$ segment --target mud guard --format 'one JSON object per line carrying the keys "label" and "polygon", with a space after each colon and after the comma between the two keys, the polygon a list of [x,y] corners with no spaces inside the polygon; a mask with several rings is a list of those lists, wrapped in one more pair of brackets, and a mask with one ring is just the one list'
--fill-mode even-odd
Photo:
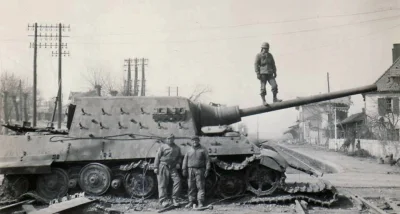
{"label": "mud guard", "polygon": [[12,157],[4,157],[0,158],[0,174],[39,174],[50,173],[51,171],[51,164],[52,164],[54,160],[51,155],[40,155],[38,156],[34,156]]}
{"label": "mud guard", "polygon": [[288,162],[278,153],[272,150],[264,149],[263,148],[260,152],[261,156],[260,163],[261,164],[268,167],[281,172],[285,172],[287,167],[288,167]]}

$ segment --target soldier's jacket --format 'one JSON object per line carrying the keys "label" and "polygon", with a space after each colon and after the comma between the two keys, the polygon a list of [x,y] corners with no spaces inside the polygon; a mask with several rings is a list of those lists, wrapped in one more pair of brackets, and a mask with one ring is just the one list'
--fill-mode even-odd
{"label": "soldier's jacket", "polygon": [[187,170],[187,168],[206,168],[206,170],[209,170],[211,165],[210,163],[210,159],[208,153],[208,152],[205,148],[200,145],[196,147],[193,147],[186,153],[184,157],[182,169],[185,170]]}
{"label": "soldier's jacket", "polygon": [[271,53],[259,53],[256,55],[255,66],[255,71],[256,73],[265,74],[271,74],[276,72],[276,67],[274,59]]}
{"label": "soldier's jacket", "polygon": [[160,148],[158,149],[157,154],[155,160],[155,168],[159,168],[160,161],[161,162],[163,162],[170,166],[174,167],[178,164],[181,159],[181,152],[179,146],[175,145],[177,144],[172,144],[170,147],[168,144],[161,144]]}

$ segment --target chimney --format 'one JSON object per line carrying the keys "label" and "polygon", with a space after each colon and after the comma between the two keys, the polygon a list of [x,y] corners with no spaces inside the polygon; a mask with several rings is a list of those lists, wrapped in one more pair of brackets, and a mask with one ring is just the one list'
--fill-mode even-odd
{"label": "chimney", "polygon": [[400,44],[393,44],[392,54],[393,60],[393,64],[400,56]]}
{"label": "chimney", "polygon": [[365,113],[365,108],[362,108],[362,113]]}
{"label": "chimney", "polygon": [[99,96],[101,96],[101,85],[95,85],[95,88],[97,92],[98,97]]}

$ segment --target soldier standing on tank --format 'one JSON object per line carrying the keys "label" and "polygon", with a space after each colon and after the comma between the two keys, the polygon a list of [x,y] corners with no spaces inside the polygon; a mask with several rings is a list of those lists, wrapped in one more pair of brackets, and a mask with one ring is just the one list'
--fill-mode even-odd
{"label": "soldier standing on tank", "polygon": [[188,191],[189,204],[185,206],[188,208],[192,207],[196,200],[196,187],[197,189],[197,196],[198,208],[203,207],[204,203],[205,195],[205,180],[208,175],[210,168],[210,161],[209,157],[208,152],[205,148],[200,145],[200,139],[196,136],[192,138],[192,142],[193,142],[192,146],[189,150],[185,155],[183,160],[182,169],[183,175],[184,177],[188,176],[188,187],[189,193]]}
{"label": "soldier standing on tank", "polygon": [[277,74],[276,73],[276,67],[275,62],[273,56],[269,51],[269,43],[263,43],[261,47],[261,52],[256,55],[255,66],[255,71],[257,75],[257,77],[260,81],[261,85],[261,94],[262,101],[264,105],[267,105],[265,98],[266,94],[266,82],[268,81],[271,86],[273,95],[273,102],[279,102],[283,101],[277,98],[278,88],[276,81]]}
{"label": "soldier standing on tank", "polygon": [[171,134],[166,140],[166,144],[161,144],[160,148],[158,149],[154,164],[155,166],[154,172],[157,174],[158,184],[159,199],[159,203],[164,207],[168,206],[170,204],[166,201],[167,197],[167,188],[169,184],[171,178],[173,182],[173,188],[172,199],[173,205],[178,206],[177,199],[178,199],[181,187],[181,180],[177,170],[180,168],[181,154],[180,148],[174,142],[175,137]]}

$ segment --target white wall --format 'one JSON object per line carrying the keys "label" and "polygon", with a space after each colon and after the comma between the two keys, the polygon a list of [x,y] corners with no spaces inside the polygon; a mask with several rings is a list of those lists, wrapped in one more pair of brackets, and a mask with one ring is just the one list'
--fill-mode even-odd
{"label": "white wall", "polygon": [[[387,155],[393,154],[394,159],[396,159],[400,158],[400,143],[397,141],[393,141],[381,142],[377,140],[360,139],[360,147],[370,153],[370,155],[377,157],[384,157]],[[335,139],[329,139],[329,147],[330,148],[328,149],[338,151],[343,144],[345,140],[346,139],[337,139],[335,142]],[[355,149],[352,145],[350,145],[349,150],[347,150],[351,152],[356,150]],[[357,143],[357,138],[354,146],[355,147]]]}

